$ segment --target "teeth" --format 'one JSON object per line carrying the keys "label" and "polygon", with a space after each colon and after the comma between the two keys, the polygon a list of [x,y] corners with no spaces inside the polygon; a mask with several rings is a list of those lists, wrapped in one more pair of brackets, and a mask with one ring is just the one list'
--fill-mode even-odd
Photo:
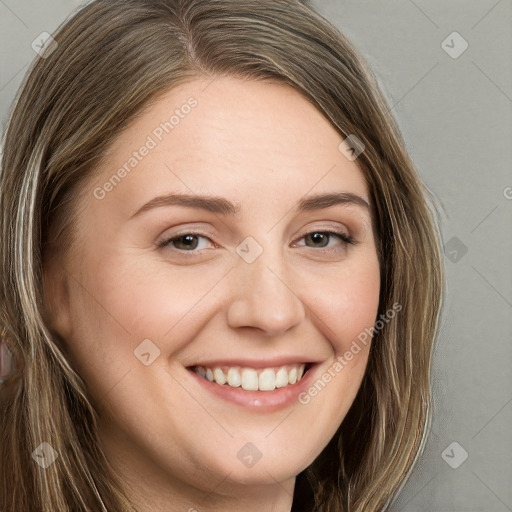
{"label": "teeth", "polygon": [[276,374],[275,383],[276,388],[278,388],[285,387],[289,382],[289,378],[288,373],[285,368],[281,368]]}
{"label": "teeth", "polygon": [[215,368],[213,372],[214,381],[221,385],[226,383],[227,380],[226,377],[223,372],[220,368]]}
{"label": "teeth", "polygon": [[240,387],[241,385],[241,376],[239,370],[231,367],[228,371],[228,375],[227,380],[229,386],[234,387]]}
{"label": "teeth", "polygon": [[258,376],[256,371],[252,369],[243,369],[241,376],[241,385],[243,389],[248,390],[258,390]]}
{"label": "teeth", "polygon": [[235,388],[240,387],[245,390],[252,391],[270,391],[290,385],[300,381],[304,373],[305,368],[305,364],[299,365],[291,365],[275,368],[267,368],[258,370],[250,368],[231,367],[225,368],[216,367],[212,369],[199,366],[194,367],[194,371],[203,378],[221,385],[227,385]]}
{"label": "teeth", "polygon": [[260,373],[259,378],[259,390],[264,391],[271,391],[275,389],[275,385],[276,375],[274,370],[270,369],[265,369]]}

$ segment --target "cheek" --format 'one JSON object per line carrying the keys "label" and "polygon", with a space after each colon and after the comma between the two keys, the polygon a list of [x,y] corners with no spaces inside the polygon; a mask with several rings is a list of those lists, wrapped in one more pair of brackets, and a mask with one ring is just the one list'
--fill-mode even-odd
{"label": "cheek", "polygon": [[73,328],[70,351],[76,366],[97,397],[105,395],[128,371],[135,373],[144,369],[133,353],[145,338],[151,340],[161,349],[162,356],[158,364],[184,347],[199,333],[208,315],[212,314],[212,301],[208,294],[225,273],[227,269],[221,268],[199,271],[192,267],[173,268],[160,261],[148,263],[148,258],[143,255],[103,250],[100,256],[91,254],[81,264],[83,270],[79,276],[77,271],[73,289],[71,309]]}
{"label": "cheek", "polygon": [[99,315],[108,317],[108,328],[117,330],[127,338],[132,338],[135,342],[140,336],[159,339],[165,336],[176,324],[189,315],[193,315],[197,305],[204,293],[213,286],[220,276],[214,271],[199,271],[193,267],[174,267],[149,255],[130,250],[118,251],[103,251],[101,259],[93,257],[87,266],[90,270],[84,279],[88,284],[92,300],[102,305]]}
{"label": "cheek", "polygon": [[[317,324],[330,344],[331,356],[319,369],[310,387],[299,396],[299,401],[318,424],[323,426],[323,439],[330,439],[345,417],[357,394],[366,369],[371,342],[371,329],[375,324],[378,311],[380,286],[380,271],[376,255],[369,254],[367,258],[361,258],[346,265],[343,269],[324,281],[323,292],[315,302],[315,312],[321,322]],[[300,438],[296,442],[303,443],[307,440]]]}
{"label": "cheek", "polygon": [[336,354],[343,353],[348,350],[354,340],[368,329],[374,326],[378,311],[380,287],[380,271],[377,256],[370,253],[367,257],[355,260],[339,271],[334,275],[326,276],[323,287],[323,292],[317,300],[317,310],[327,328],[325,334],[329,339]]}

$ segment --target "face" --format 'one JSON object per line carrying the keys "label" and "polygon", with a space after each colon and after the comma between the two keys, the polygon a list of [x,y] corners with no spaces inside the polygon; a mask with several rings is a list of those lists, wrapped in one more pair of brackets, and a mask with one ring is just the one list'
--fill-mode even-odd
{"label": "face", "polygon": [[315,459],[335,433],[355,398],[366,368],[369,344],[350,351],[359,334],[374,325],[378,308],[379,266],[370,215],[368,190],[359,167],[337,148],[344,139],[304,97],[285,85],[218,77],[214,82],[198,80],[173,89],[143,112],[119,137],[79,199],[76,242],[61,263],[56,255],[46,261],[45,286],[52,325],[66,342],[66,348],[79,374],[83,377],[100,412],[100,441],[112,462],[132,486],[172,488],[174,496],[216,490],[212,495],[251,489],[280,482],[292,489],[294,477]]}

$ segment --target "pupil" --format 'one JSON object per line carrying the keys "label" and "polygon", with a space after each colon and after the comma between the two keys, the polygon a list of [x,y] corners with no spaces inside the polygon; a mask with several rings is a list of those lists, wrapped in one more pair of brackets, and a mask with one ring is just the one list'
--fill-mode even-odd
{"label": "pupil", "polygon": [[194,246],[193,248],[195,248],[194,243],[193,245],[193,240],[195,237],[195,235],[183,235],[181,238],[182,241],[185,246],[189,248],[192,246]]}
{"label": "pupil", "polygon": [[[322,237],[325,238],[325,234],[318,232],[314,233],[313,233],[310,235],[313,240],[314,243],[320,243]],[[319,237],[321,238],[318,238]]]}

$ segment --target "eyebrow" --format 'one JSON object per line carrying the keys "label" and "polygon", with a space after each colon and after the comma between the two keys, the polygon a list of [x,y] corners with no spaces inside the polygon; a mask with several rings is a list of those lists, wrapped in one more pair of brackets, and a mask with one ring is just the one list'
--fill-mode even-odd
{"label": "eyebrow", "polygon": [[[169,206],[179,206],[200,209],[210,212],[223,215],[234,216],[240,212],[241,208],[240,203],[232,202],[224,198],[216,196],[176,193],[171,193],[166,195],[156,197],[147,202],[130,217],[130,219],[144,212],[155,208]],[[362,197],[353,193],[347,192],[330,193],[318,194],[302,198],[296,203],[295,212],[303,212],[324,209],[337,205],[354,205],[362,207],[369,211],[370,208],[369,203]]]}

